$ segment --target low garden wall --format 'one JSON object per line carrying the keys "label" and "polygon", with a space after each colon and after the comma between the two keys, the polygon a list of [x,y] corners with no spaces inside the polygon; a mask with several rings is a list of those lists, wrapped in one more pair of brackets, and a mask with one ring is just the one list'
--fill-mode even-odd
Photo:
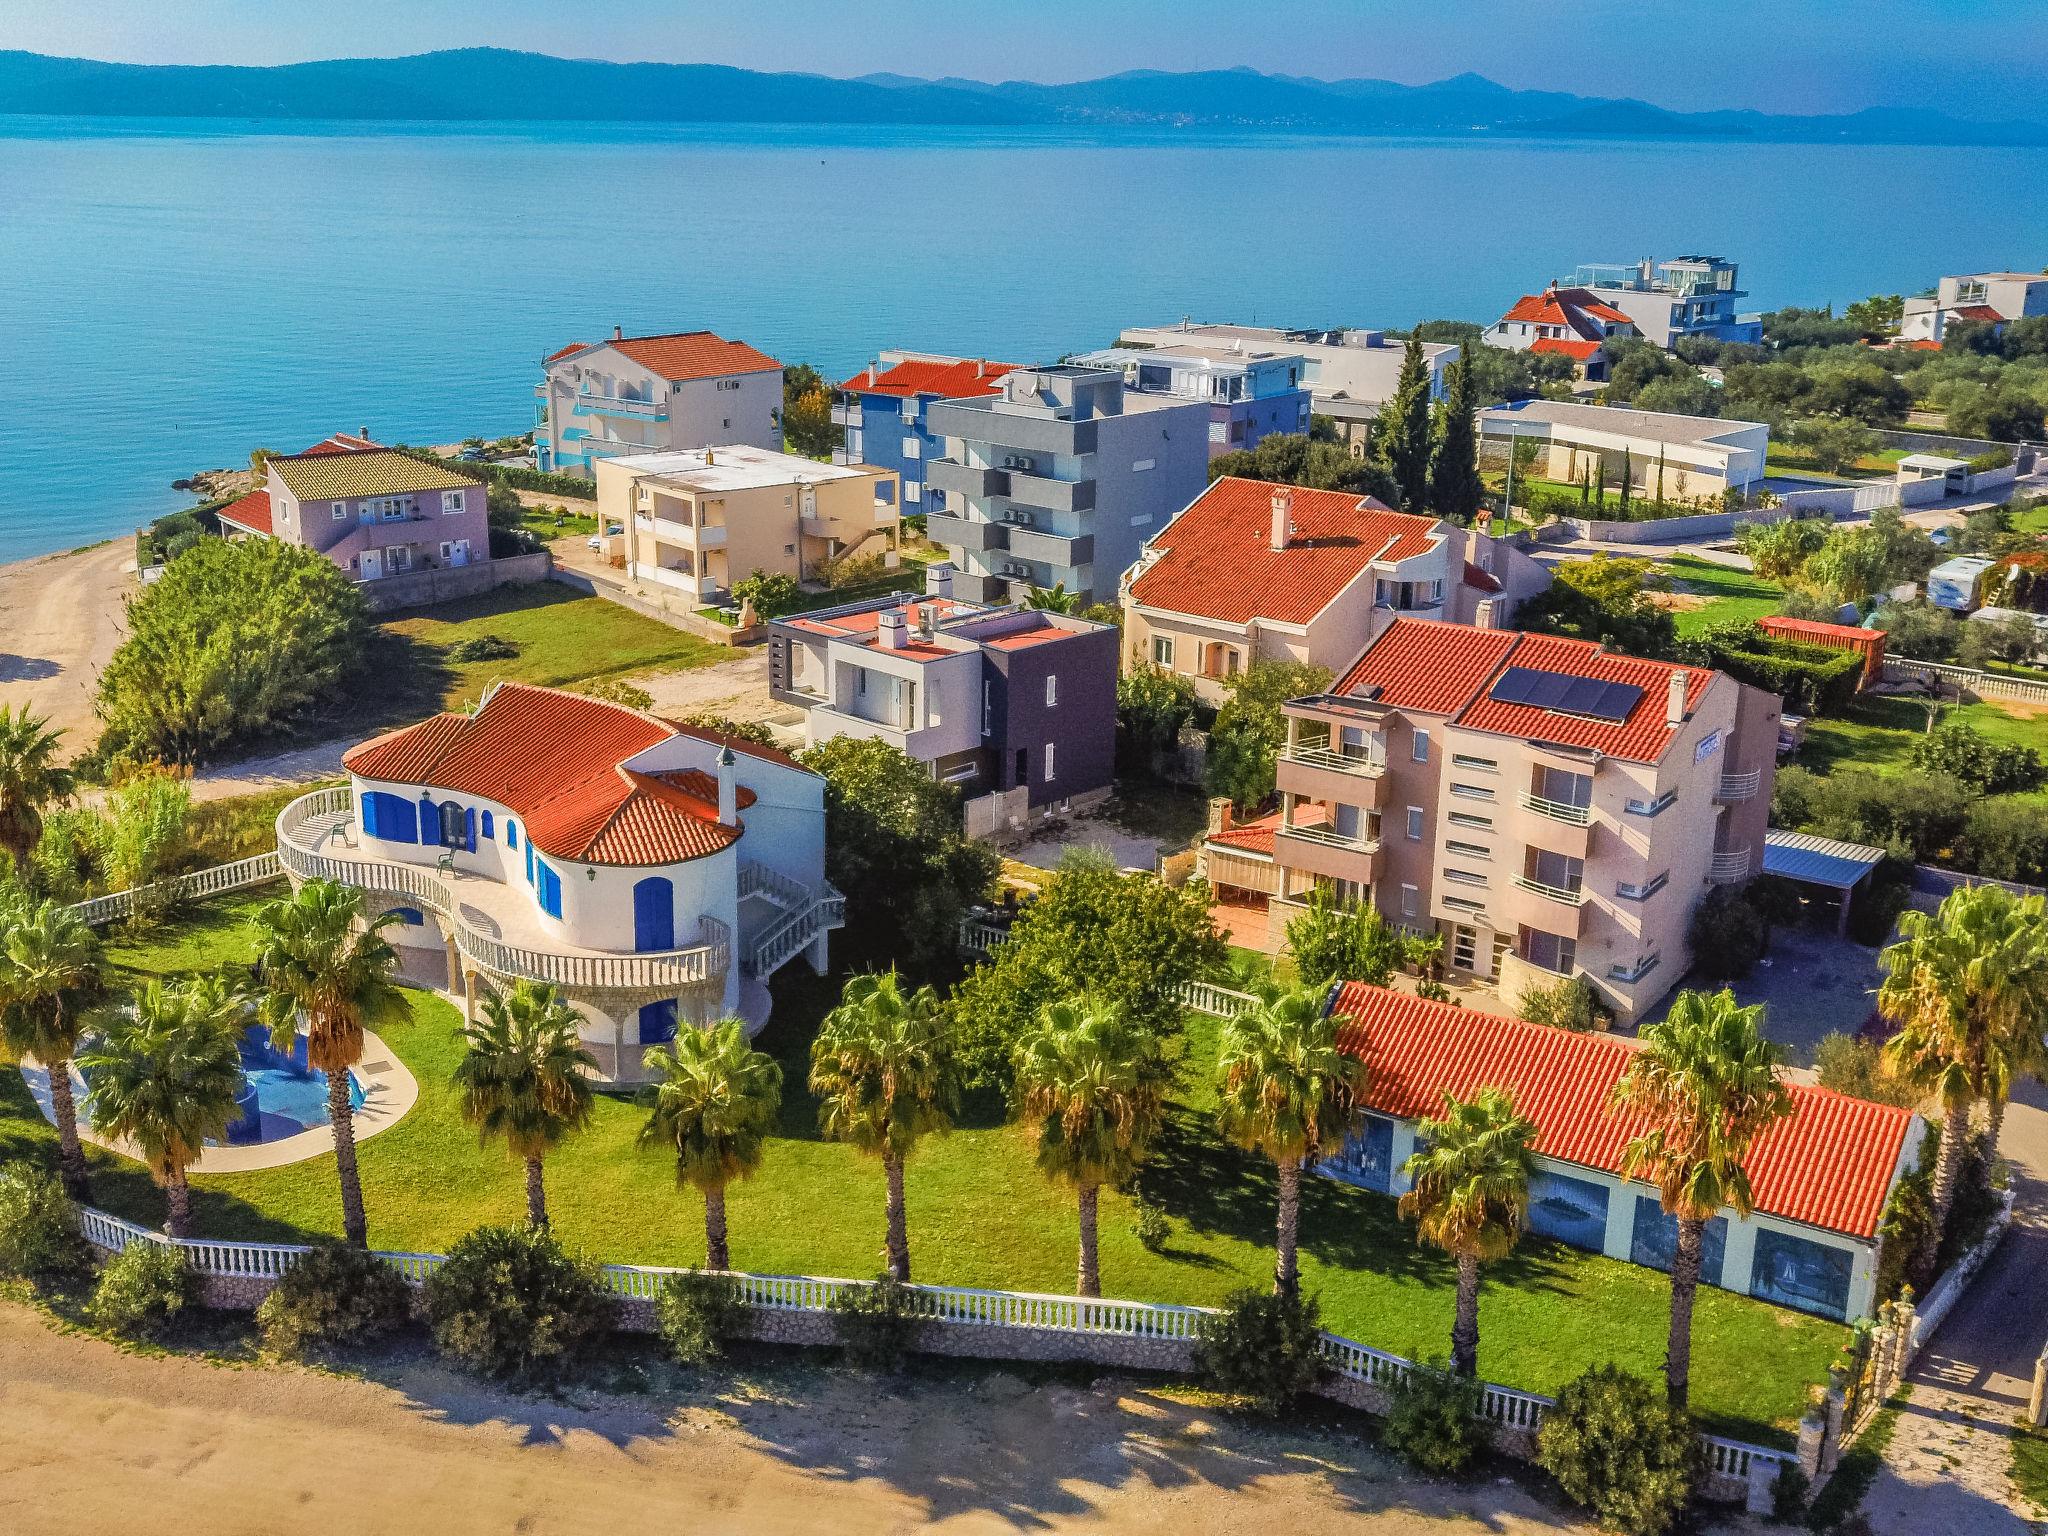
{"label": "low garden wall", "polygon": [[[921,1352],[978,1359],[1086,1363],[1111,1368],[1191,1373],[1202,1319],[1215,1314],[1211,1308],[937,1286],[911,1286],[928,1315],[912,1345]],[[744,1334],[765,1343],[826,1347],[840,1343],[830,1306],[833,1297],[862,1283],[838,1278],[732,1274],[750,1316]],[[183,1239],[178,1245],[200,1278],[203,1303],[226,1310],[253,1310],[308,1248],[304,1246]],[[1373,1414],[1386,1412],[1390,1389],[1414,1368],[1413,1361],[1325,1332],[1319,1343],[1328,1371],[1317,1395]],[[1708,1466],[1701,1495],[1716,1502],[1743,1503],[1750,1512],[1768,1512],[1773,1483],[1794,1454],[1713,1436],[1701,1436]],[[1505,1454],[1528,1459],[1554,1399],[1488,1383],[1483,1386],[1481,1416],[1491,1425],[1495,1447]],[[653,1331],[656,1301],[669,1277],[686,1270],[607,1264],[602,1279],[616,1300],[618,1326],[630,1331]],[[79,1207],[81,1230],[94,1247],[111,1254],[137,1242],[172,1243],[163,1235],[90,1207]],[[440,1255],[379,1253],[408,1282],[418,1287],[444,1261]]]}
{"label": "low garden wall", "polygon": [[1980,699],[1997,699],[2036,704],[2048,704],[2048,682],[1987,672],[1976,669],[1887,655],[1881,674],[1884,680],[1893,682],[1912,681],[1953,686],[1963,694]]}
{"label": "low garden wall", "polygon": [[405,572],[357,584],[372,612],[378,613],[445,602],[478,595],[506,585],[537,582],[548,578],[553,564],[550,552],[542,550],[525,554],[481,561],[471,564]]}

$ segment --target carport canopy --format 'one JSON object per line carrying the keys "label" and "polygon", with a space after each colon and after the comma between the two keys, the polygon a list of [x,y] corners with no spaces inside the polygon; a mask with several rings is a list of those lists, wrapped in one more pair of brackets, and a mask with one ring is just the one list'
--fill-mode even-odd
{"label": "carport canopy", "polygon": [[1885,857],[1882,849],[1811,835],[1772,830],[1766,833],[1762,871],[1803,886],[1820,888],[1840,894],[1839,930],[1845,930],[1853,894]]}

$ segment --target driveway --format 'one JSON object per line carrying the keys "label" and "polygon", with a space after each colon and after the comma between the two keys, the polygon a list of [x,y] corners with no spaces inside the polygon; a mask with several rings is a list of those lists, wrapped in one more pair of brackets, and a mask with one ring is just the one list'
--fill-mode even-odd
{"label": "driveway", "polygon": [[76,758],[88,750],[99,732],[91,709],[100,674],[126,632],[125,599],[135,590],[133,540],[122,538],[89,549],[0,566],[0,705],[30,708],[67,734],[62,744],[66,758]]}

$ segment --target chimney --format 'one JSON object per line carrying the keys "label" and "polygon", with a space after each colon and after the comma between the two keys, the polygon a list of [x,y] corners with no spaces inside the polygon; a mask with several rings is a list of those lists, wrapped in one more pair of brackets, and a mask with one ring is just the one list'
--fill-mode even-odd
{"label": "chimney", "polygon": [[979,380],[985,376],[987,365],[985,360],[977,360],[975,377]]}
{"label": "chimney", "polygon": [[370,439],[370,430],[366,425],[359,427],[359,436],[366,441]]}
{"label": "chimney", "polygon": [[1674,729],[1683,723],[1686,717],[1686,696],[1688,676],[1684,669],[1675,667],[1669,676],[1667,691],[1667,725]]}
{"label": "chimney", "polygon": [[1498,627],[1498,608],[1495,600],[1491,598],[1481,599],[1476,605],[1473,623],[1473,627],[1480,629],[1492,629]]}
{"label": "chimney", "polygon": [[930,602],[918,606],[918,627],[921,638],[929,641],[935,637],[936,631],[937,605]]}
{"label": "chimney", "polygon": [[623,339],[623,332],[621,326],[615,325],[613,329],[612,338],[613,341],[618,341]]}
{"label": "chimney", "polygon": [[1231,800],[1226,796],[1210,800],[1207,833],[1212,836],[1230,830],[1233,823],[1233,809]]}
{"label": "chimney", "polygon": [[704,460],[706,467],[711,467],[715,465],[715,457],[714,450],[707,447],[704,453]]}
{"label": "chimney", "polygon": [[1271,521],[1269,535],[1269,545],[1275,551],[1282,551],[1286,549],[1293,530],[1291,516],[1292,489],[1282,488],[1274,491],[1271,496]]}
{"label": "chimney", "polygon": [[925,592],[927,596],[942,599],[951,599],[955,569],[950,561],[938,561],[927,565],[925,575]]}
{"label": "chimney", "polygon": [[900,606],[883,611],[878,617],[878,645],[886,650],[900,650],[906,643],[906,623],[904,611]]}
{"label": "chimney", "polygon": [[735,755],[728,743],[721,750],[717,760],[718,818],[722,826],[737,827],[737,788],[735,776]]}
{"label": "chimney", "polygon": [[870,387],[878,382],[878,369],[876,365],[870,364],[867,370],[867,382]]}

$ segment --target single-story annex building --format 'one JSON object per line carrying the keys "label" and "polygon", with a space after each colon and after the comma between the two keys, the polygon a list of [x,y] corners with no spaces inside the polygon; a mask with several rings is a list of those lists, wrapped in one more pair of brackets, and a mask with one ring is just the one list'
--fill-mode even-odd
{"label": "single-story annex building", "polygon": [[[1363,1127],[1318,1172],[1383,1193],[1399,1195],[1410,1185],[1399,1170],[1416,1147],[1416,1122],[1441,1112],[1445,1092],[1468,1096],[1486,1086],[1504,1087],[1538,1130],[1528,1229],[1536,1234],[1637,1264],[1668,1270],[1676,1250],[1676,1226],[1650,1185],[1619,1176],[1621,1152],[1641,1122],[1609,1108],[1610,1096],[1638,1045],[1626,1037],[1569,1031],[1434,1002],[1391,990],[1348,981],[1333,987],[1329,1006],[1341,1020],[1338,1046],[1368,1062],[1370,1077]],[[1709,1284],[1845,1322],[1873,1311],[1880,1217],[1897,1179],[1914,1166],[1927,1127],[1913,1112],[1794,1082],[1794,1114],[1765,1130],[1746,1161],[1756,1209],[1746,1219],[1727,1209],[1706,1228],[1701,1279]]]}
{"label": "single-story annex building", "polygon": [[1547,479],[1576,484],[1590,466],[1605,485],[1618,485],[1625,472],[1634,496],[1690,502],[1719,497],[1726,488],[1745,489],[1765,478],[1769,428],[1766,424],[1536,398],[1494,406],[1478,412],[1482,446],[1530,437],[1543,447],[1536,471]]}

